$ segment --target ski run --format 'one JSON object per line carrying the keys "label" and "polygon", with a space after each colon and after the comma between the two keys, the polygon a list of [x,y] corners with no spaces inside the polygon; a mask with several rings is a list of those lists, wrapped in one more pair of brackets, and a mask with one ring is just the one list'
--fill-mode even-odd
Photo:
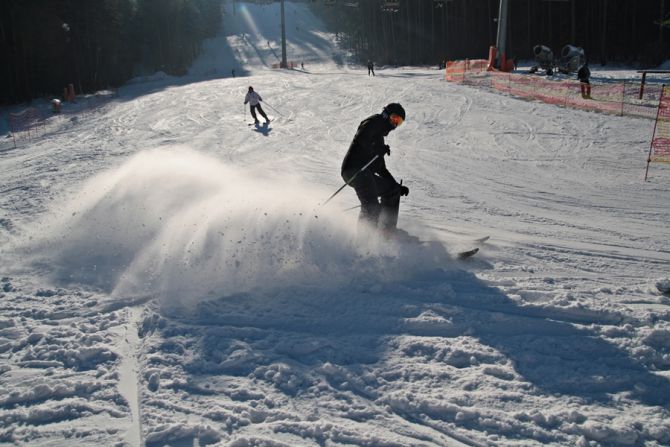
{"label": "ski run", "polygon": [[[74,113],[75,104],[49,119],[44,134],[13,146],[3,118],[0,131],[0,444],[29,446],[383,446],[670,446],[670,168],[653,163],[647,183],[643,176],[654,120],[578,111],[445,82],[443,72],[431,67],[376,67],[376,77],[369,77],[364,66],[351,65],[304,3],[287,3],[290,56],[305,64],[305,70],[269,69],[279,44],[278,5],[239,4],[238,17],[226,16],[225,34],[210,40],[186,77],[144,76],[126,84],[99,110]],[[349,186],[326,205],[321,205],[342,183],[339,166],[359,123],[391,102],[400,102],[408,112],[405,123],[389,135],[388,169],[412,191],[401,202],[399,227],[424,243],[357,238],[357,197]],[[261,94],[272,121],[267,126],[247,127],[250,116],[242,101],[250,84]],[[635,71],[593,68],[592,79],[636,77]],[[477,255],[462,261],[455,254],[478,247]]]}

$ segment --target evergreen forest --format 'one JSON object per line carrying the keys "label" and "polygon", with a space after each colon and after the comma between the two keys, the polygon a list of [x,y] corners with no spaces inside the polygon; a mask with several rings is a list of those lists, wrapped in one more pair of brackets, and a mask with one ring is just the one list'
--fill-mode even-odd
{"label": "evergreen forest", "polygon": [[[73,83],[78,94],[121,85],[138,74],[162,71],[174,75],[182,75],[199,52],[203,40],[219,30],[221,9],[234,0],[0,0],[0,104],[12,104],[47,95],[60,95],[64,86]],[[309,2],[317,16],[323,19],[333,32],[337,32],[340,44],[351,52],[357,62],[372,60],[379,64],[410,65],[439,65],[448,59],[487,58],[489,46],[496,43],[499,0],[302,0]],[[643,67],[656,67],[670,56],[670,1],[660,0],[509,0],[507,56],[521,60],[532,59],[532,47],[538,44],[548,45],[557,55],[566,43],[582,47],[591,63],[621,63]],[[266,4],[270,0],[256,0]]]}
{"label": "evergreen forest", "polygon": [[221,0],[0,0],[0,51],[2,58],[0,73],[0,104],[22,102],[45,95],[60,95],[67,84],[73,83],[77,94],[122,85],[135,74],[159,71],[178,75],[184,73],[199,51],[202,40],[216,34],[219,26]]}
{"label": "evergreen forest", "polygon": [[[318,13],[341,37],[341,41],[361,62],[370,59],[380,64],[401,65],[424,64],[439,64],[445,60],[487,58],[489,46],[496,45],[500,0],[359,0],[314,1],[314,7]],[[617,63],[648,67],[657,66],[670,57],[670,1],[660,0],[509,0],[507,41],[508,57],[523,60],[533,59],[533,47],[538,44],[550,47],[556,55],[568,44],[584,48],[587,57],[591,63],[608,64]]]}

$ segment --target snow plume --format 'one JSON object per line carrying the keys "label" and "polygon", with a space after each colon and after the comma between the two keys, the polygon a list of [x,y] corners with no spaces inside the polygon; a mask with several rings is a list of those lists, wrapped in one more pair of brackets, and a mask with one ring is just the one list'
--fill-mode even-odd
{"label": "snow plume", "polygon": [[336,206],[319,207],[319,203],[329,192],[296,182],[252,179],[239,169],[224,165],[220,161],[184,148],[169,148],[141,152],[118,168],[91,179],[77,196],[59,211],[60,217],[40,228],[43,238],[31,244],[34,253],[47,254],[49,268],[56,272],[58,280],[94,284],[119,296],[159,295],[166,305],[185,305],[198,299],[258,291],[266,292],[287,287],[328,287],[350,283],[354,274],[368,281],[395,279],[419,268],[418,253],[402,256],[404,261],[399,263],[399,249],[368,241],[356,242],[356,214],[343,212]]}

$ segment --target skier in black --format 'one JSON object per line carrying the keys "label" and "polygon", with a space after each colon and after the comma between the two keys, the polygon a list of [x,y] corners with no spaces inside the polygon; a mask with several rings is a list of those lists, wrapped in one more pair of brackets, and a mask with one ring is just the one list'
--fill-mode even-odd
{"label": "skier in black", "polygon": [[584,62],[584,64],[580,67],[578,71],[577,76],[580,82],[581,94],[582,98],[587,99],[591,99],[590,70],[588,66],[588,62]]}
{"label": "skier in black", "polygon": [[[391,103],[384,108],[381,114],[372,115],[361,122],[341,166],[341,175],[345,182],[354,188],[361,204],[361,210],[359,216],[359,222],[365,222],[374,228],[378,228],[386,235],[390,235],[395,229],[397,224],[400,198],[409,194],[409,188],[398,183],[387,169],[384,160],[384,155],[390,155],[390,147],[384,143],[384,138],[391,131],[401,125],[405,118],[405,111],[399,103]],[[376,156],[378,156],[367,168],[360,170]]]}
{"label": "skier in black", "polygon": [[370,60],[368,60],[367,65],[368,71],[368,75],[369,77],[371,73],[373,77],[374,75],[375,77],[374,67],[374,63]]}

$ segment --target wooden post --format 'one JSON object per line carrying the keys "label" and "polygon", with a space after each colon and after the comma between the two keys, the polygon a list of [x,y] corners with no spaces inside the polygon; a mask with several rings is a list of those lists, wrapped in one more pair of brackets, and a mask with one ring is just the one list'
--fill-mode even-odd
{"label": "wooden post", "polygon": [[11,115],[11,113],[8,113],[8,120],[9,130],[11,133],[13,141],[14,147],[15,150],[16,148],[16,139],[15,132],[12,128]]}
{"label": "wooden post", "polygon": [[654,137],[656,132],[657,125],[664,94],[666,89],[664,89],[665,85],[663,85],[662,88],[658,106],[656,119],[652,136],[652,139],[650,143],[650,147],[648,155],[644,181],[646,182],[648,175],[649,165],[651,161],[651,156],[653,148]]}
{"label": "wooden post", "polygon": [[644,88],[646,77],[647,72],[643,70],[642,74],[640,90],[639,97],[640,101],[643,98]]}

